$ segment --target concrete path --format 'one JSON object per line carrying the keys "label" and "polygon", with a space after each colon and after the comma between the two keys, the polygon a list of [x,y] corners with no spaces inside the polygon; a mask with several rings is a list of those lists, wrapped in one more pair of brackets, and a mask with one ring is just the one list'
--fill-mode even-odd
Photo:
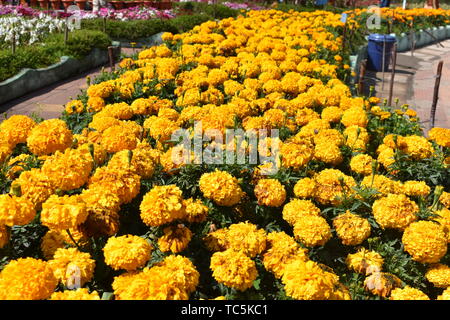
{"label": "concrete path", "polygon": [[[444,61],[440,87],[439,96],[435,118],[435,127],[441,127],[450,128],[450,40],[445,40],[439,45],[434,44],[415,50],[413,56],[410,52],[398,53],[396,71],[394,79],[393,98],[393,103],[396,97],[399,99],[399,105],[404,104],[408,104],[417,112],[423,126],[427,132],[430,128],[430,117],[437,66],[440,60]],[[391,76],[390,70],[384,74],[384,87],[382,83],[383,73],[367,72],[366,91],[369,85],[374,85],[378,97],[389,98],[389,83]]]}

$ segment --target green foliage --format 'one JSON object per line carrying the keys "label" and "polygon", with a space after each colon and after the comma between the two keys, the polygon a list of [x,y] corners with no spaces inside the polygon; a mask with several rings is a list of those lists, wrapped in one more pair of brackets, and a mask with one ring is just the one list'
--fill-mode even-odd
{"label": "green foliage", "polygon": [[42,44],[37,44],[29,46],[23,46],[18,48],[15,54],[12,54],[11,50],[0,50],[0,81],[3,81],[19,73],[24,68],[36,69],[43,68],[58,62],[62,56],[66,55],[77,59],[81,59],[91,52],[92,48],[106,49],[111,43],[109,38],[105,34],[98,31],[82,30],[76,30],[70,34],[67,45],[64,44],[64,36],[61,34],[51,34],[44,40]]}
{"label": "green foliage", "polygon": [[111,43],[111,41],[108,36],[104,33],[99,31],[83,30],[75,30],[69,34],[69,36],[66,45],[64,45],[64,34],[53,34],[48,37],[46,41],[47,45],[56,48],[60,48],[61,52],[65,55],[70,56],[77,59],[80,59],[89,54],[93,48],[97,48],[106,50]]}
{"label": "green foliage", "polygon": [[[114,39],[126,39],[131,41],[146,37],[162,32],[177,32],[177,28],[174,28],[170,20],[153,19],[149,20],[133,20],[129,21],[113,20],[107,20],[106,27],[106,34]],[[83,29],[102,31],[104,27],[103,23],[103,19],[100,18],[96,19],[83,19],[81,25]]]}

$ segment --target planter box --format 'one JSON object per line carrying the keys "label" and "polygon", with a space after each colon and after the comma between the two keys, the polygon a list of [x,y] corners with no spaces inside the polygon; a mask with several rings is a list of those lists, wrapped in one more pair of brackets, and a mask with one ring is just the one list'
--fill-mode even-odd
{"label": "planter box", "polygon": [[[1,104],[24,95],[28,93],[63,80],[72,76],[105,64],[109,61],[108,51],[95,48],[90,54],[83,59],[79,60],[65,56],[61,57],[61,61],[46,68],[36,69],[24,69],[18,74],[0,83],[0,104]],[[116,59],[120,54],[120,42],[112,42],[115,49],[115,53]]]}

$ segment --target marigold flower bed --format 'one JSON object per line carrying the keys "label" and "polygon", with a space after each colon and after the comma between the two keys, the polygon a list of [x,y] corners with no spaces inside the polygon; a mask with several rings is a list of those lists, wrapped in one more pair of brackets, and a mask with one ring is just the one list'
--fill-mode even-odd
{"label": "marigold flower bed", "polygon": [[[141,51],[136,59],[123,59],[117,72],[101,74],[77,99],[68,102],[62,118],[42,121],[18,115],[0,123],[0,189],[0,244],[1,248],[0,299],[99,299],[112,293],[115,299],[370,299],[448,299],[450,281],[448,243],[450,237],[449,146],[450,129],[433,128],[425,138],[413,110],[405,106],[388,107],[376,97],[354,97],[349,86],[349,52],[343,50],[341,15],[323,11],[307,12],[249,11],[246,16],[207,22],[182,35],[164,34],[165,44]],[[278,136],[221,141],[229,129],[278,131]],[[218,161],[205,151],[232,151],[232,162]],[[174,138],[175,132],[186,132],[185,142],[200,141],[201,153]],[[234,152],[244,155],[244,162],[238,162]],[[258,156],[256,164],[250,160],[255,151]],[[358,27],[355,21],[349,21],[349,28]],[[193,161],[185,162],[187,154]]]}

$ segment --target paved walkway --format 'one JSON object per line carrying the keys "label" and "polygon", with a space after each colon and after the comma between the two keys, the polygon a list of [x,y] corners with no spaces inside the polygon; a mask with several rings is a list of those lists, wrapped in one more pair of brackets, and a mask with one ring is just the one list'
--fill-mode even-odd
{"label": "paved walkway", "polygon": [[[445,40],[439,45],[434,44],[415,50],[413,55],[409,52],[397,53],[397,62],[396,73],[394,78],[393,101],[397,98],[399,99],[399,105],[404,104],[409,104],[412,109],[416,110],[423,126],[426,131],[430,129],[430,117],[433,94],[438,63],[442,60],[444,62],[443,67],[438,101],[435,118],[435,127],[441,127],[450,128],[450,40]],[[375,84],[376,96],[388,99],[389,93],[389,83],[391,76],[390,70],[384,74],[384,87],[382,83],[383,76],[381,72],[368,72],[367,77],[373,79],[367,84]]]}
{"label": "paved walkway", "polygon": [[[76,99],[77,95],[80,94],[82,89],[88,88],[86,78],[89,76],[92,80],[101,73],[102,68],[105,68],[105,71],[109,71],[109,66],[104,66],[89,71],[57,83],[32,92],[23,96],[0,105],[0,119],[3,119],[5,115],[10,116],[16,114],[28,115],[35,114],[45,119],[58,118],[64,109],[64,105],[72,99]],[[126,48],[122,48],[122,54],[129,55],[133,54],[133,49]]]}

